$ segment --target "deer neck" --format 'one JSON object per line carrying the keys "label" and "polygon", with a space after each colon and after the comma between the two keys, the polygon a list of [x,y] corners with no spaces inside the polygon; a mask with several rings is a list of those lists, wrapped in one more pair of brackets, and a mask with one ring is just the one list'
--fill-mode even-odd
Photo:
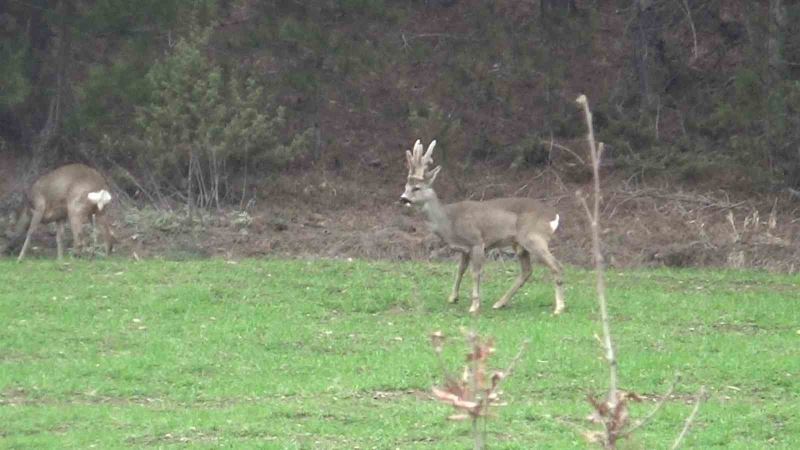
{"label": "deer neck", "polygon": [[441,238],[446,241],[450,241],[452,236],[452,223],[438,197],[434,192],[432,197],[421,207],[426,216],[428,224],[432,231]]}

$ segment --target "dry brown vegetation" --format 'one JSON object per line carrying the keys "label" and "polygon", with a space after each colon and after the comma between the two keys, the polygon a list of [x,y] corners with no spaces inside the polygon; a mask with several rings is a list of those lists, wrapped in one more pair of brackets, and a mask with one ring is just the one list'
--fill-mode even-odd
{"label": "dry brown vegetation", "polygon": [[[263,255],[341,257],[402,260],[406,259],[449,258],[450,254],[427,229],[421,216],[401,208],[397,202],[402,189],[403,174],[397,172],[396,183],[380,182],[380,175],[367,173],[369,189],[364,188],[364,175],[358,178],[322,172],[291,173],[269,180],[244,212],[233,209],[208,214],[189,227],[180,211],[153,210],[126,203],[111,210],[119,239],[119,255],[131,255],[134,250],[140,257],[213,256],[239,258]],[[607,170],[605,201],[602,210],[604,250],[610,267],[657,266],[685,267],[698,266],[743,268],[750,267],[793,272],[800,270],[800,248],[795,244],[800,232],[796,203],[786,194],[735,197],[724,191],[696,191],[659,186],[637,186],[615,177],[613,171]],[[558,165],[540,170],[508,173],[484,166],[470,171],[483,171],[456,183],[446,171],[440,180],[443,200],[490,198],[505,195],[523,195],[541,199],[556,206],[562,216],[557,239],[553,241],[553,253],[565,263],[586,266],[591,264],[590,242],[586,233],[583,212],[573,192],[587,187],[586,183],[568,182]],[[37,239],[46,254],[55,248],[54,229]],[[2,230],[7,229],[9,208],[0,218]]]}
{"label": "dry brown vegetation", "polygon": [[[582,211],[572,193],[587,186],[591,177],[582,161],[589,159],[571,102],[580,91],[597,100],[598,133],[612,137],[603,168],[606,200],[601,213],[604,223],[616,225],[602,230],[609,265],[620,267],[644,265],[746,267],[797,272],[800,259],[797,197],[770,184],[748,170],[777,174],[769,159],[773,142],[754,141],[747,135],[726,134],[743,124],[762,125],[760,103],[736,105],[737,89],[759,73],[759,55],[765,7],[741,1],[689,3],[688,15],[682,2],[656,1],[659,41],[669,51],[651,64],[653,88],[660,98],[650,109],[638,106],[636,77],[630,61],[636,41],[630,33],[633,10],[614,3],[576,1],[579,13],[546,20],[536,3],[460,1],[447,3],[421,2],[358,14],[331,15],[325,7],[305,8],[297,4],[240,2],[218,26],[210,54],[220,65],[233,61],[263,75],[262,83],[289,112],[289,127],[293,132],[317,126],[314,153],[293,163],[283,171],[250,172],[249,190],[234,193],[225,209],[188,226],[179,212],[147,212],[148,199],[118,176],[114,180],[130,197],[115,211],[121,254],[238,257],[274,255],[403,259],[447,257],[418,218],[394,207],[402,183],[402,153],[410,138],[439,139],[445,166],[439,183],[443,201],[517,195],[542,199],[564,211],[554,254],[566,263],[589,266],[589,241],[583,232]],[[111,115],[105,113],[78,136],[65,136],[55,149],[52,164],[65,159],[85,160],[99,144],[92,133],[133,134],[124,124],[130,104]],[[16,201],[7,194],[20,191],[29,149],[8,138],[0,144],[0,203]],[[75,50],[89,60],[116,61],[117,38],[88,34],[75,41]],[[259,22],[261,8],[276,7],[275,23]],[[267,47],[252,47],[248,35],[274,37]],[[278,34],[288,23],[299,27],[290,40]],[[82,67],[72,67],[75,87],[82,87]],[[101,158],[99,165],[116,176],[120,168]],[[754,161],[728,165],[730,158],[752,156]],[[109,117],[123,117],[116,123],[103,122]],[[53,249],[53,238],[39,247]],[[239,218],[242,206],[251,220]],[[483,20],[489,7],[493,21]],[[232,187],[246,184],[232,178]]]}

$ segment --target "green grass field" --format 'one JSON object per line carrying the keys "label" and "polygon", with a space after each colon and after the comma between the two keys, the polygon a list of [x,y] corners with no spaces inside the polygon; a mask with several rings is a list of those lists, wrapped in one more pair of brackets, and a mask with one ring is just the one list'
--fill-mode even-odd
{"label": "green grass field", "polygon": [[[567,269],[567,313],[552,317],[552,286],[542,268],[504,311],[491,311],[490,304],[507,288],[516,273],[516,262],[490,264],[487,270],[483,315],[469,318],[467,301],[452,306],[445,302],[455,264],[277,260],[141,262],[113,259],[59,263],[44,260],[0,261],[0,448],[228,447],[233,448],[467,448],[472,444],[469,423],[446,421],[453,410],[428,398],[429,388],[441,379],[427,336],[437,329],[452,337],[444,355],[454,369],[462,364],[464,351],[459,329],[466,326],[496,339],[495,365],[505,367],[526,338],[532,342],[504,389],[505,405],[489,423],[488,448],[586,448],[576,429],[588,427],[586,393],[604,394],[608,374],[596,336],[600,332],[591,271]],[[682,427],[693,396],[704,383],[710,392],[684,448],[800,448],[800,277],[738,271],[609,270],[608,293],[620,366],[621,387],[653,398],[668,389],[677,371],[683,375],[673,398],[647,427],[626,443],[626,448],[668,448]],[[633,416],[643,417],[654,404],[652,400],[633,406]]]}

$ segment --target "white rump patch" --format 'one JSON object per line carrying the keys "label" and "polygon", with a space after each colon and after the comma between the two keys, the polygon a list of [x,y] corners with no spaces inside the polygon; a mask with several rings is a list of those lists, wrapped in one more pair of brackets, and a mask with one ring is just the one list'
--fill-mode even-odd
{"label": "white rump patch", "polygon": [[552,231],[555,232],[559,225],[559,216],[560,215],[556,214],[555,219],[549,222],[550,226]]}
{"label": "white rump patch", "polygon": [[98,207],[101,212],[105,205],[109,203],[113,199],[110,193],[104,189],[96,192],[91,192],[87,194],[88,199]]}

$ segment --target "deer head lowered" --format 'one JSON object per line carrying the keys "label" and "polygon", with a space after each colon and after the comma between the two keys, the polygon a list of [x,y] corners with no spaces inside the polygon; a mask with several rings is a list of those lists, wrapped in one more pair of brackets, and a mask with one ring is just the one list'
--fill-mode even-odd
{"label": "deer head lowered", "polygon": [[69,220],[73,235],[74,246],[77,252],[82,248],[81,232],[84,224],[94,215],[104,240],[107,254],[112,251],[114,238],[106,216],[107,206],[112,200],[107,182],[99,172],[83,164],[69,164],[52,171],[37,179],[26,194],[26,204],[20,216],[14,241],[20,240],[26,228],[25,239],[17,261],[24,259],[33,232],[40,223],[57,222],[57,243],[58,259],[63,259],[63,246],[62,241],[65,222]]}
{"label": "deer head lowered", "polygon": [[432,153],[437,141],[431,142],[424,154],[422,144],[417,140],[412,151],[405,151],[408,171],[407,182],[400,201],[408,206],[419,205],[426,215],[428,224],[432,231],[449,246],[460,253],[460,262],[448,302],[458,301],[460,286],[464,272],[471,264],[473,280],[471,314],[480,309],[480,288],[482,269],[487,249],[501,247],[512,247],[516,253],[520,264],[521,272],[511,287],[492,307],[501,309],[532,275],[531,254],[541,260],[551,271],[555,286],[555,315],[564,311],[562,267],[549,250],[548,243],[558,226],[559,216],[553,208],[529,198],[500,198],[484,201],[466,201],[443,205],[439,200],[432,185],[442,166],[429,169],[433,162]]}

